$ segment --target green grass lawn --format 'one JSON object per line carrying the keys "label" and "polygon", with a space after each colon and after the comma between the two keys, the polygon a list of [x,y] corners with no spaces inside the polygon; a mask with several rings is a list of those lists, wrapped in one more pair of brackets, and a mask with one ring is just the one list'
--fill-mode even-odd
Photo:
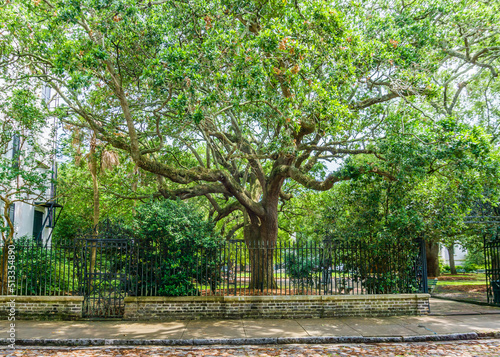
{"label": "green grass lawn", "polygon": [[449,274],[441,274],[441,276],[437,278],[439,279],[442,278],[465,278],[473,280],[481,279],[485,279],[486,275],[485,273],[460,273],[458,274],[453,275]]}
{"label": "green grass lawn", "polygon": [[438,286],[441,285],[455,286],[464,285],[481,285],[486,283],[486,281],[484,280],[475,280],[471,281],[438,281]]}
{"label": "green grass lawn", "polygon": [[[483,273],[475,274],[477,273],[470,273],[466,274],[460,274],[454,275],[444,274],[440,277],[438,277],[438,285],[445,286],[450,286],[473,285],[481,285],[486,283],[486,275]],[[459,280],[451,281],[441,280],[447,278],[462,278],[467,280]]]}

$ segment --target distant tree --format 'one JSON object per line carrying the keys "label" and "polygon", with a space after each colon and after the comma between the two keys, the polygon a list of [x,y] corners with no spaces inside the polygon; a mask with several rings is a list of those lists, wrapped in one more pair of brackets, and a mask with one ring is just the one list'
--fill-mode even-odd
{"label": "distant tree", "polygon": [[488,170],[487,166],[496,162],[496,158],[490,158],[485,163],[486,167],[480,166],[476,169],[458,171],[451,165],[439,175],[417,175],[413,173],[406,179],[395,181],[382,180],[375,176],[362,178],[342,183],[329,192],[322,195],[322,221],[317,226],[324,232],[325,236],[336,239],[359,239],[375,241],[384,239],[392,239],[400,241],[425,238],[427,245],[427,259],[429,276],[439,276],[439,243],[449,248],[452,244],[471,245],[470,228],[466,222],[474,203],[483,198],[483,188],[498,181],[497,163]]}

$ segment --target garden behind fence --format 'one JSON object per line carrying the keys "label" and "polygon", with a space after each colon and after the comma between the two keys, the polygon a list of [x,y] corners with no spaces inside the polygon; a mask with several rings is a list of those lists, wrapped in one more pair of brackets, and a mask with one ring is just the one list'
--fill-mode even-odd
{"label": "garden behind fence", "polygon": [[1,287],[1,295],[30,295],[34,296],[81,295],[94,299],[100,299],[105,296],[118,298],[122,296],[185,296],[216,295],[221,296],[276,295],[385,294],[427,292],[425,246],[422,241],[399,243],[384,241],[373,243],[326,240],[320,243],[284,243],[248,245],[243,241],[237,240],[228,241],[209,248],[185,247],[173,249],[151,241],[144,242],[131,239],[111,238],[105,239],[87,238],[76,240],[74,244],[55,244],[44,246],[33,243],[18,244],[14,246],[16,279],[8,289],[4,283]]}

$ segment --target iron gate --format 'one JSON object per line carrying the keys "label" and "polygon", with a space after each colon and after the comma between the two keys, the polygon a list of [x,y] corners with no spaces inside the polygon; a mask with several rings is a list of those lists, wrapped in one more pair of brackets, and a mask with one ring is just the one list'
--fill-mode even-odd
{"label": "iron gate", "polygon": [[484,246],[485,253],[486,273],[487,295],[488,303],[491,304],[500,306],[500,237],[498,233],[489,239],[485,239]]}
{"label": "iron gate", "polygon": [[124,313],[124,298],[127,296],[130,289],[130,262],[132,249],[132,245],[129,239],[99,238],[85,238],[80,240],[79,259],[79,268],[80,272],[79,287],[80,293],[84,296],[83,309],[83,317],[122,317]]}

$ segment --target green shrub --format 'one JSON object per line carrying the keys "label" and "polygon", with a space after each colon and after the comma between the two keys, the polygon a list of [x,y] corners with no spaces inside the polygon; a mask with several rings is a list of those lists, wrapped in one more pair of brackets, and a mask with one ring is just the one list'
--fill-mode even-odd
{"label": "green shrub", "polygon": [[451,269],[449,265],[440,265],[440,269],[441,273],[449,273]]}
{"label": "green shrub", "polygon": [[480,265],[472,263],[468,261],[466,261],[464,265],[464,267],[465,271],[469,273],[470,272],[474,272],[478,270],[479,269],[484,269],[485,267],[484,265]]}
{"label": "green shrub", "polygon": [[417,283],[415,276],[412,276],[410,272],[406,274],[398,275],[393,272],[387,272],[385,273],[381,273],[374,276],[369,276],[365,278],[362,282],[363,287],[365,288],[368,294],[394,294],[403,292],[418,292]]}
{"label": "green shrub", "polygon": [[295,286],[310,287],[314,285],[314,275],[319,269],[321,258],[316,256],[301,254],[295,250],[289,250],[285,255],[285,265],[287,274],[291,278],[292,282]]}
{"label": "green shrub", "polygon": [[21,237],[15,241],[15,257],[16,283],[19,295],[38,295],[42,296],[55,295],[69,295],[78,286],[78,282],[74,274],[74,264],[72,256],[63,249],[56,247],[48,249],[43,246],[36,243],[32,237]]}
{"label": "green shrub", "polygon": [[92,224],[87,220],[81,217],[74,215],[70,214],[66,214],[63,212],[58,220],[53,232],[52,239],[52,243],[67,244],[74,244],[75,237],[77,237],[80,232],[87,231],[92,228]]}
{"label": "green shrub", "polygon": [[221,239],[214,230],[214,224],[203,219],[202,215],[191,206],[179,201],[165,200],[167,201],[154,201],[138,207],[136,216],[134,220],[135,236],[140,247],[140,265],[143,269],[137,278],[138,296],[144,291],[150,291],[157,288],[157,294],[163,296],[172,296],[195,295],[200,293],[196,284],[203,284],[213,290],[217,287],[220,277],[220,263],[218,259],[221,245]]}
{"label": "green shrub", "polygon": [[479,249],[474,249],[468,250],[464,265],[465,267],[475,265],[480,267],[484,267],[485,265],[485,261],[484,252],[481,246]]}

